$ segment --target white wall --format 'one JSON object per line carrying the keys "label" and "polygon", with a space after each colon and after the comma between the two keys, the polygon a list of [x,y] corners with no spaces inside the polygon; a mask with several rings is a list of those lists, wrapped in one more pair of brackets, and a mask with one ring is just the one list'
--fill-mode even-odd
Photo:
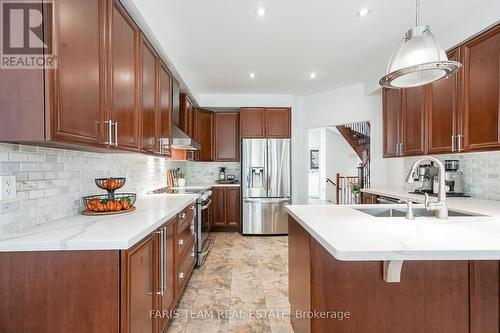
{"label": "white wall", "polygon": [[[325,129],[325,175],[335,182],[337,172],[338,173],[343,176],[357,176],[357,167],[361,161],[350,145],[344,139],[337,130]],[[325,198],[329,201],[336,202],[336,191],[335,186],[325,183],[326,189]]]}
{"label": "white wall", "polygon": [[[350,86],[337,89],[328,92],[302,97],[297,99],[295,114],[296,120],[293,124],[294,142],[293,167],[295,171],[294,184],[295,189],[307,189],[308,155],[307,130],[312,128],[327,127],[358,121],[370,121],[372,125],[372,187],[402,187],[404,178],[403,158],[391,159],[382,159],[382,104],[380,91],[365,97],[362,83]],[[307,203],[307,195],[305,191],[294,191],[294,203]]]}
{"label": "white wall", "polygon": [[[309,167],[308,176],[308,196],[315,198],[320,198],[320,192],[321,194],[320,187],[320,169],[310,169]],[[322,153],[321,144],[321,129],[311,129],[308,133],[308,151],[315,150],[320,150],[320,167],[321,169],[321,151]],[[310,163],[310,156],[308,152],[308,168]]]}

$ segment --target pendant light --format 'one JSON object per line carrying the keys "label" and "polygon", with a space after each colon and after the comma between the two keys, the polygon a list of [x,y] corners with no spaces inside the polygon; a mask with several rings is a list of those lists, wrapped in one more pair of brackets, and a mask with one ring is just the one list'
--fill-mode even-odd
{"label": "pendant light", "polygon": [[388,65],[387,74],[378,82],[381,86],[389,88],[406,88],[420,86],[446,78],[457,72],[462,66],[459,62],[453,61],[449,61],[444,50],[438,43],[432,34],[429,25],[420,25],[420,0],[416,0],[416,26],[407,32],[392,55]]}

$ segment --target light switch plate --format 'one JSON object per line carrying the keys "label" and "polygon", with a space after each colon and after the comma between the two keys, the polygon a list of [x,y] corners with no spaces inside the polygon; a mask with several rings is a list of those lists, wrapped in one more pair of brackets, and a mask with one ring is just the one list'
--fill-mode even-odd
{"label": "light switch plate", "polygon": [[11,200],[16,198],[16,176],[14,175],[0,175],[0,200]]}

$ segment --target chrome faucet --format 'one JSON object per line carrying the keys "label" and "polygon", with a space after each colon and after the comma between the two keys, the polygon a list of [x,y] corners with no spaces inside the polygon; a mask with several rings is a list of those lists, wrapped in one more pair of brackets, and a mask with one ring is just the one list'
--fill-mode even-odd
{"label": "chrome faucet", "polygon": [[436,211],[436,218],[441,219],[448,219],[448,210],[446,202],[445,175],[445,167],[443,163],[438,159],[432,156],[425,156],[416,160],[411,167],[405,181],[410,184],[414,182],[414,174],[418,166],[423,162],[427,161],[431,161],[435,163],[439,169],[439,179],[438,202],[429,202],[429,195],[425,192],[425,207],[427,211]]}

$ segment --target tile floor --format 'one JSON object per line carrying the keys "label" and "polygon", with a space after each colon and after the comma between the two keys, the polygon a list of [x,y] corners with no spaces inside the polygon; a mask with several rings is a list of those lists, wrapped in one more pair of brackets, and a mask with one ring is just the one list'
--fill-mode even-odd
{"label": "tile floor", "polygon": [[174,319],[168,329],[168,333],[189,333],[193,332],[214,333],[224,333],[229,332],[240,333],[294,333],[289,321],[288,282],[288,241],[287,237],[244,237],[237,233],[212,233],[213,244],[211,251],[203,267],[195,270],[178,306],[178,318]]}

